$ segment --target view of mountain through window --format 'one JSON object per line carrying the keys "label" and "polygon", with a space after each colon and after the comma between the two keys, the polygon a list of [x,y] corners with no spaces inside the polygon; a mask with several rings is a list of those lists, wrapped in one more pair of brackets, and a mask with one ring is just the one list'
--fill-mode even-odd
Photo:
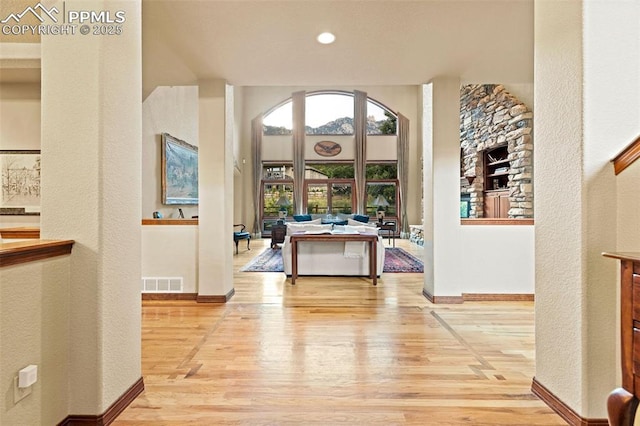
{"label": "view of mountain through window", "polygon": [[[354,98],[352,94],[346,93],[319,93],[307,95],[305,109],[305,130],[307,135],[354,135]],[[378,104],[368,100],[367,105],[367,135],[396,134],[396,119],[395,115]],[[292,131],[292,102],[289,100],[265,116],[263,120],[264,135],[290,135]]]}

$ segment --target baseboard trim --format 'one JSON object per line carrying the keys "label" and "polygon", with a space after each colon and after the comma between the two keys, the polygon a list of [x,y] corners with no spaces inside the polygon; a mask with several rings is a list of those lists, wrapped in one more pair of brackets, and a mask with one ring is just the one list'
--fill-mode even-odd
{"label": "baseboard trim", "polygon": [[510,293],[502,294],[485,294],[467,293],[463,293],[462,297],[464,301],[534,301],[535,299],[534,294],[508,294]]}
{"label": "baseboard trim", "polygon": [[70,426],[83,425],[106,426],[112,423],[135,399],[139,395],[144,391],[144,382],[142,377],[141,377],[101,415],[69,415],[57,426]]}
{"label": "baseboard trim", "polygon": [[142,293],[142,301],[152,301],[165,300],[169,301],[174,300],[196,300],[198,295],[195,293]]}
{"label": "baseboard trim", "polygon": [[422,293],[431,303],[436,304],[462,304],[464,301],[462,296],[434,296],[429,293],[423,289]]}
{"label": "baseboard trim", "polygon": [[609,424],[607,419],[587,419],[582,417],[551,392],[534,377],[532,381],[531,391],[555,412],[572,426],[608,426]]}
{"label": "baseboard trim", "polygon": [[235,289],[231,289],[226,295],[197,295],[196,300],[199,303],[226,303],[232,298],[235,293]]}

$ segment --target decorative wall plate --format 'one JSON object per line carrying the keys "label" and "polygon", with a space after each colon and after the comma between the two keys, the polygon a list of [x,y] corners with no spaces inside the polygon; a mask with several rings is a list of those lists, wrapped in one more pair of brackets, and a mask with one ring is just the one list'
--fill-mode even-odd
{"label": "decorative wall plate", "polygon": [[331,141],[321,141],[316,143],[314,147],[314,151],[319,155],[325,157],[332,157],[338,155],[341,151],[341,145],[335,142]]}

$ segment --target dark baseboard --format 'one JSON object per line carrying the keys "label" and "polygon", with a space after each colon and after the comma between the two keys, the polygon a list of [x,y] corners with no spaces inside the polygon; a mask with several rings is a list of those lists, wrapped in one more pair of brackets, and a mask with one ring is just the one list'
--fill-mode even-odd
{"label": "dark baseboard", "polygon": [[508,293],[502,294],[464,293],[463,292],[462,297],[464,301],[534,301],[535,299],[534,294],[512,294]]}
{"label": "dark baseboard", "polygon": [[196,300],[197,296],[197,293],[142,293],[142,301],[157,300]]}
{"label": "dark baseboard", "polygon": [[136,397],[144,391],[144,382],[142,376],[119,398],[101,415],[69,415],[57,426],[77,426],[83,425],[105,426],[111,424],[117,417],[123,411],[134,401]]}
{"label": "dark baseboard", "polygon": [[198,295],[196,299],[197,303],[226,303],[232,298],[235,293],[235,289],[231,289],[226,295]]}
{"label": "dark baseboard", "polygon": [[534,377],[532,381],[531,391],[550,407],[555,412],[572,426],[608,426],[609,424],[607,419],[587,419],[582,417],[541,384]]}
{"label": "dark baseboard", "polygon": [[462,304],[464,301],[461,296],[434,296],[429,293],[423,289],[423,294],[431,303],[436,304]]}

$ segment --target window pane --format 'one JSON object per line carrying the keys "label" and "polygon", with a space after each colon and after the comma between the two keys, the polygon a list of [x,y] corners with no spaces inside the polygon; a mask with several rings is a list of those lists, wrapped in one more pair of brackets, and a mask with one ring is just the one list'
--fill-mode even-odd
{"label": "window pane", "polygon": [[307,184],[307,214],[326,214],[328,209],[328,184],[317,184]]}
{"label": "window pane", "polygon": [[268,114],[263,117],[263,135],[285,135],[292,134],[292,102],[288,101]]}
{"label": "window pane", "polygon": [[288,217],[293,214],[293,184],[279,184],[263,183],[263,217],[278,217],[278,213],[281,208],[286,209]]}
{"label": "window pane", "polygon": [[263,165],[263,179],[268,180],[293,179],[293,170],[291,165],[279,164],[272,164],[268,165]]}
{"label": "window pane", "polygon": [[397,217],[396,184],[387,182],[374,182],[370,183],[367,183],[367,204],[366,209],[367,213],[370,217],[375,218],[377,210],[380,209],[384,211],[386,216]]}
{"label": "window pane", "polygon": [[370,101],[367,101],[367,134],[372,135],[396,135],[396,124],[397,118],[393,113]]}
{"label": "window pane", "polygon": [[305,176],[306,179],[354,179],[354,168],[353,164],[307,164]]}
{"label": "window pane", "polygon": [[391,179],[397,179],[397,164],[366,164],[366,179],[374,180]]}
{"label": "window pane", "polygon": [[305,111],[305,124],[306,134],[313,134],[328,135],[332,134],[349,135],[354,133],[353,121],[354,109],[354,99],[352,95],[342,94],[325,94],[308,95],[306,98]]}
{"label": "window pane", "polygon": [[332,183],[331,212],[334,216],[340,213],[347,214],[352,214],[352,185],[348,183]]}

